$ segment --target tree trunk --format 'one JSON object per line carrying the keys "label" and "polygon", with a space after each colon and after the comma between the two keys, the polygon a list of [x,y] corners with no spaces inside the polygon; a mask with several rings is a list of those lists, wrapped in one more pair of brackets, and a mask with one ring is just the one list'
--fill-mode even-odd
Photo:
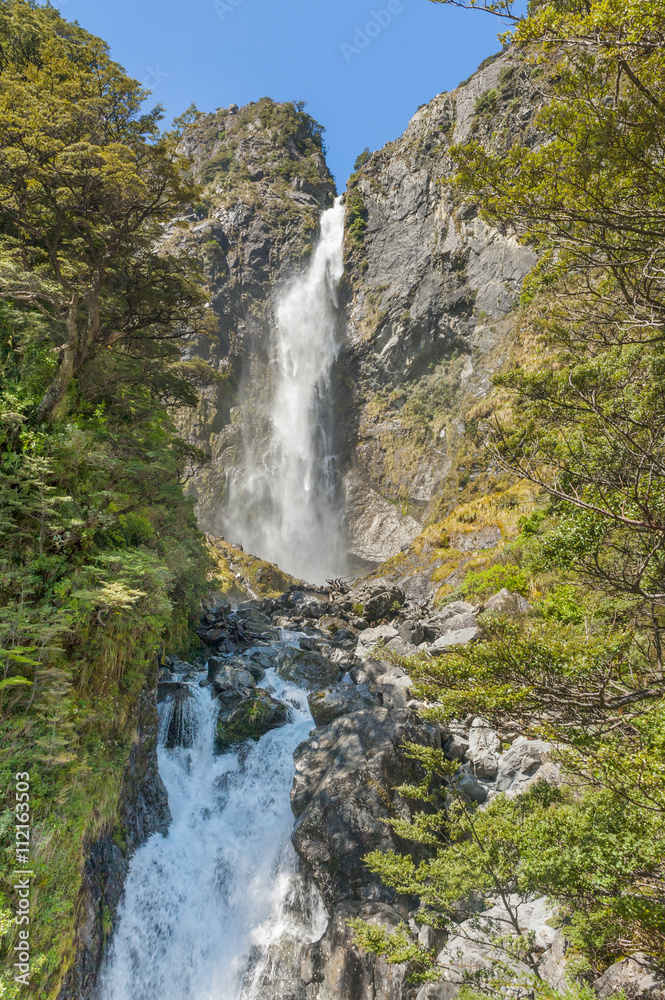
{"label": "tree trunk", "polygon": [[39,423],[52,421],[64,399],[74,374],[79,345],[79,338],[77,320],[78,305],[79,297],[77,292],[72,298],[70,305],[66,324],[68,340],[61,350],[58,366],[54,379],[46,391],[36,411],[36,419]]}

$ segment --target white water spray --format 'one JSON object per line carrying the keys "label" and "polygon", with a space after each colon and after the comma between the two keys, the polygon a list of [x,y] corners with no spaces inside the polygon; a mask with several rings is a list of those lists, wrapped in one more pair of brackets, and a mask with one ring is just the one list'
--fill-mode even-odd
{"label": "white water spray", "polygon": [[[303,881],[289,837],[294,822],[288,799],[293,772],[292,752],[313,726],[304,691],[277,678],[271,670],[262,685],[291,706],[292,723],[234,751],[216,757],[213,751],[217,709],[209,690],[193,685],[188,718],[193,727],[191,748],[159,749],[160,772],[166,784],[173,821],[166,837],[156,833],[132,858],[118,929],[102,981],[102,1000],[264,1000],[293,995],[288,983],[285,992],[267,986],[276,961],[284,978],[296,966],[303,946],[319,937],[326,925],[325,913],[319,895]],[[169,729],[168,704],[159,729],[162,743]]]}
{"label": "white water spray", "polygon": [[243,473],[230,484],[230,499],[223,530],[230,541],[240,542],[247,550],[278,565],[295,576],[317,583],[345,572],[345,549],[334,465],[330,374],[341,345],[336,294],[343,271],[344,206],[340,197],[322,216],[320,238],[307,273],[294,281],[278,302],[273,364],[275,376],[270,407],[271,438],[267,447],[259,455],[255,442],[249,442]]}

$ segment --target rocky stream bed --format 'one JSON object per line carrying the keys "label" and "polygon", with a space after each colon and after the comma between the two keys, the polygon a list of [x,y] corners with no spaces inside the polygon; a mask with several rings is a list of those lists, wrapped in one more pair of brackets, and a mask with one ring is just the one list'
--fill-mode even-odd
{"label": "rocky stream bed", "polygon": [[[164,752],[196,749],[191,707],[204,692],[214,706],[211,759],[255,760],[280,730],[293,724],[297,698],[303,735],[292,755],[296,767],[290,797],[294,823],[290,838],[298,860],[292,859],[299,887],[286,911],[298,914],[299,933],[287,921],[280,932],[274,932],[253,957],[231,995],[250,1000],[450,1000],[457,994],[463,973],[485,968],[496,955],[495,937],[506,932],[504,911],[496,899],[479,897],[459,902],[459,926],[451,937],[416,923],[417,900],[388,890],[362,863],[369,850],[410,849],[385,821],[394,816],[408,817],[415,805],[402,797],[395,787],[420,779],[419,766],[404,753],[405,741],[442,748],[449,759],[459,763],[456,779],[460,791],[481,807],[500,793],[517,796],[537,780],[558,783],[563,779],[546,743],[492,730],[484,719],[470,717],[442,727],[421,721],[410,678],[396,659],[420,651],[427,655],[482,638],[482,610],[524,615],[530,608],[523,598],[502,590],[482,608],[458,601],[435,612],[424,600],[408,600],[398,586],[378,579],[342,594],[329,589],[294,587],[280,598],[248,601],[233,609],[222,600],[204,613],[198,633],[207,651],[191,665],[171,656],[164,657],[158,684]],[[409,984],[405,966],[393,966],[358,949],[348,921],[356,916],[392,928],[405,923],[416,940],[437,952],[443,975],[440,983],[416,987]],[[514,900],[521,931],[531,933],[536,941],[540,976],[556,990],[566,986],[565,940],[546,899]],[[629,984],[628,997],[661,988],[648,971],[626,967],[625,961],[610,969],[595,986],[602,999]]]}

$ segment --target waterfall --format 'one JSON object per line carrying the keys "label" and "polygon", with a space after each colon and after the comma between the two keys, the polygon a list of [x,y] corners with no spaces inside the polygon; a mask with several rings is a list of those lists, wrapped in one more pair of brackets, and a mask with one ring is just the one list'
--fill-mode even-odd
{"label": "waterfall", "polygon": [[336,296],[343,269],[344,206],[341,197],[322,215],[320,238],[307,272],[289,285],[276,304],[276,326],[273,345],[271,400],[269,406],[270,438],[268,442],[247,441],[244,469],[229,484],[229,501],[224,520],[224,532],[229,541],[241,543],[245,549],[274,563],[295,576],[316,583],[323,583],[327,577],[342,575],[346,567],[342,522],[335,471],[330,375],[341,345]]}
{"label": "waterfall", "polygon": [[[167,749],[164,743],[169,726],[170,703],[161,705],[159,767],[168,791],[173,820],[167,836],[156,834],[132,858],[117,931],[101,981],[101,1000],[277,1000],[298,995],[298,957],[304,946],[322,935],[327,918],[318,894],[302,877],[290,839],[293,821],[288,798],[293,774],[293,751],[313,727],[304,692],[269,672],[261,685],[290,707],[291,723],[264,736],[258,743],[246,742],[236,752],[214,755],[217,704],[208,689],[192,683],[188,709],[192,745]],[[287,978],[283,992],[265,984]]]}

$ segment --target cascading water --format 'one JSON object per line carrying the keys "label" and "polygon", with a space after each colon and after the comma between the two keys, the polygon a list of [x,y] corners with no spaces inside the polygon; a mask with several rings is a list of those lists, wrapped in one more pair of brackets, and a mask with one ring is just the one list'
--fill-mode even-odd
{"label": "cascading water", "polygon": [[192,683],[185,721],[191,746],[165,749],[175,703],[161,705],[159,767],[167,788],[173,820],[167,836],[156,834],[132,858],[118,929],[102,980],[102,1000],[272,1000],[294,996],[292,981],[281,991],[278,984],[296,967],[300,949],[323,934],[326,918],[320,898],[299,873],[297,859],[289,840],[293,822],[288,796],[293,774],[293,751],[313,726],[304,691],[268,672],[262,686],[290,706],[291,722],[234,752],[214,755],[217,703],[208,689]]}
{"label": "cascading water", "polygon": [[224,521],[224,534],[231,541],[241,543],[247,550],[312,583],[323,583],[327,577],[344,574],[346,566],[342,522],[335,471],[330,380],[332,366],[341,346],[336,296],[343,269],[344,206],[341,197],[322,216],[320,238],[307,273],[293,281],[277,303],[273,361],[274,377],[270,407],[270,442],[247,441],[243,471],[230,482],[229,502]]}

